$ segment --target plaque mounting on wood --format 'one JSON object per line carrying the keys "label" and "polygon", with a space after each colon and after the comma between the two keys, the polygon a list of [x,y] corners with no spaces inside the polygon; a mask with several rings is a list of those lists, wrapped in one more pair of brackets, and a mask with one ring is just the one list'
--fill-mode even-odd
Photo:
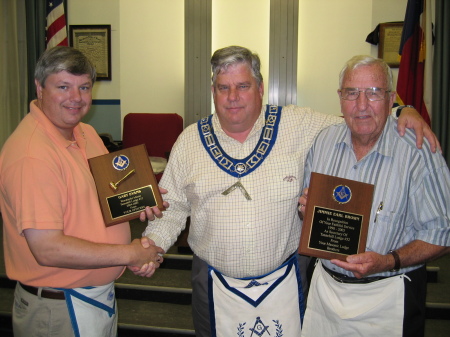
{"label": "plaque mounting on wood", "polygon": [[144,144],[139,145],[89,159],[90,168],[95,181],[100,204],[103,216],[106,226],[108,226],[138,218],[140,213],[148,206],[152,207],[157,206],[159,209],[164,210],[163,202],[153,170]]}
{"label": "plaque mounting on wood", "polygon": [[345,260],[347,256],[364,252],[365,250],[374,189],[374,185],[312,172],[308,192],[308,200],[305,211],[300,241],[299,253],[320,258]]}

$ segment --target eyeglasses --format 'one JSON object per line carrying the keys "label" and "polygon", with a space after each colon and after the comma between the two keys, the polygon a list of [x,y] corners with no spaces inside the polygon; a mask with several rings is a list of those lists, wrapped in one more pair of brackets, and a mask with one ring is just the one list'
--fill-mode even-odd
{"label": "eyeglasses", "polygon": [[342,99],[352,101],[357,100],[360,94],[360,92],[364,92],[366,96],[369,101],[377,101],[384,100],[385,98],[385,94],[391,91],[389,90],[375,87],[372,87],[363,89],[357,88],[344,88],[339,90],[340,96]]}

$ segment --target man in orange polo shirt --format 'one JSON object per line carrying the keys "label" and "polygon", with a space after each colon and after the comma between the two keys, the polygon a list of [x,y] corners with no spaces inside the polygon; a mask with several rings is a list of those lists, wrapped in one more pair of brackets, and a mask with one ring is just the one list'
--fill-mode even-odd
{"label": "man in orange polo shirt", "polygon": [[4,145],[0,157],[0,203],[4,224],[4,242],[6,271],[9,278],[17,281],[13,311],[13,327],[15,336],[51,335],[60,336],[117,336],[117,312],[114,291],[114,282],[128,265],[138,275],[150,277],[159,265],[163,251],[146,238],[130,241],[130,231],[128,222],[109,227],[104,224],[96,192],[95,184],[88,165],[88,159],[108,152],[93,127],[80,122],[91,106],[93,85],[96,75],[94,67],[82,53],[70,47],[56,47],[45,52],[38,62],[35,74],[37,97],[30,105],[30,111]]}

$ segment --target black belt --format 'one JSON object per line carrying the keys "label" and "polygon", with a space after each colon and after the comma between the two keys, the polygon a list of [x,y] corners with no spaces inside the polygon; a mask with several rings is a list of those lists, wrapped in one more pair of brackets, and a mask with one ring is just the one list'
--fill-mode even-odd
{"label": "black belt", "polygon": [[349,283],[364,284],[373,282],[388,278],[388,277],[379,276],[373,277],[360,278],[352,277],[333,271],[323,265],[322,266],[324,269],[332,278],[338,282],[343,283]]}
{"label": "black belt", "polygon": [[[65,295],[63,291],[51,290],[42,289],[41,292],[40,296],[43,298],[59,300],[65,300]],[[39,290],[40,289],[32,286],[25,285],[19,282],[20,286],[26,291],[34,295],[38,296]]]}

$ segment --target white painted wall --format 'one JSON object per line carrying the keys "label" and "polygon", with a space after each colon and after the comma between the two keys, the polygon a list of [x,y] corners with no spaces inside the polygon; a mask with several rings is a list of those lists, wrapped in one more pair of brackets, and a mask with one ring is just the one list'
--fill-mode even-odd
{"label": "white painted wall", "polygon": [[68,1],[67,11],[68,21],[68,25],[111,25],[111,49],[112,81],[98,81],[94,86],[93,99],[119,99],[121,95],[119,86],[120,82],[120,38],[119,34],[120,30],[119,0],[77,0],[75,1]]}
{"label": "white painted wall", "polygon": [[[131,112],[176,112],[184,117],[184,0],[78,0],[69,2],[68,10],[69,24],[112,24],[112,82],[97,82],[93,97],[99,99],[120,99],[122,117]],[[365,42],[366,37],[380,22],[403,21],[407,0],[299,0],[299,45],[298,68],[298,105],[310,106],[319,111],[339,115],[339,104],[336,92],[338,85],[338,74],[344,62],[355,54],[371,54],[377,57],[377,48]],[[262,74],[268,84],[269,25],[270,19],[270,0],[213,0],[212,50],[233,44],[242,45],[258,53],[262,61]]]}
{"label": "white painted wall", "polygon": [[[338,0],[299,0],[299,36],[297,104],[301,106],[309,106],[321,112],[340,115],[340,106],[336,91],[338,87],[338,75],[345,62],[353,56],[359,54],[367,54],[377,57],[378,47],[365,42],[367,35],[374,30],[378,23],[394,21],[403,21],[407,0]],[[394,76],[396,79],[398,71],[394,70]]]}
{"label": "white painted wall", "polygon": [[[261,60],[261,71],[265,84],[268,85],[269,51],[270,2],[269,0],[213,0],[212,5],[212,52],[218,49],[232,45],[237,45],[245,47],[257,53]],[[264,103],[267,104],[268,94],[268,88],[265,88]]]}
{"label": "white painted wall", "polygon": [[121,111],[123,116],[130,112],[151,113],[176,113],[184,117],[184,0],[119,0],[121,23],[120,39],[121,43],[120,49],[121,67],[120,73]]}

